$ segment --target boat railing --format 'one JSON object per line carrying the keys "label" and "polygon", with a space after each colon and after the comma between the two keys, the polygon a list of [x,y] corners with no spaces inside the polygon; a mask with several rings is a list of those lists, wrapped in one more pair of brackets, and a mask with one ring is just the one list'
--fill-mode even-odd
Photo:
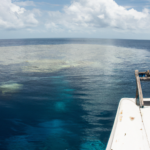
{"label": "boat railing", "polygon": [[150,81],[150,73],[148,69],[146,72],[140,72],[137,70],[135,70],[136,84],[137,84],[136,91],[136,104],[138,104],[138,100],[139,98],[139,102],[140,108],[143,108],[145,104],[146,104],[150,103],[150,101],[148,102],[149,101],[144,102],[143,97],[142,89],[141,84],[140,80],[141,81]]}

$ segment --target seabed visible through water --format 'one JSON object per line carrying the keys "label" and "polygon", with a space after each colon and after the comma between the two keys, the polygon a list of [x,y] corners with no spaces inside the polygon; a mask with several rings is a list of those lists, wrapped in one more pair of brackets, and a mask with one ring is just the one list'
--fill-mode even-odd
{"label": "seabed visible through water", "polygon": [[[135,90],[136,84],[134,74],[135,69],[145,71],[150,65],[149,61],[150,55],[149,51],[145,49],[141,49],[113,46],[109,45],[75,44],[60,44],[58,45],[32,45],[14,46],[0,47],[0,123],[0,149],[3,150],[83,150],[104,150],[107,144],[119,102],[122,97],[135,97]],[[148,96],[148,92],[146,91],[146,96]]]}

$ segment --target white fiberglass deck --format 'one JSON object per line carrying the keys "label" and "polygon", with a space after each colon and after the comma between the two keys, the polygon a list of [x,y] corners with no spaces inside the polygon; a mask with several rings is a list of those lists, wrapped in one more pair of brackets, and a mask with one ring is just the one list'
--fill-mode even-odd
{"label": "white fiberglass deck", "polygon": [[[144,108],[141,108],[135,104],[135,99],[129,98],[122,98],[120,102],[116,116],[113,128],[111,134],[106,150],[150,150],[150,106],[144,106]],[[144,99],[144,101],[150,101],[150,99]]]}

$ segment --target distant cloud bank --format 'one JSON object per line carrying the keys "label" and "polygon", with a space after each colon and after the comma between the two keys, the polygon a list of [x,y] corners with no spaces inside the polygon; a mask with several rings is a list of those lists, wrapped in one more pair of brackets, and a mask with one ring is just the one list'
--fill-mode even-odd
{"label": "distant cloud bank", "polygon": [[[107,28],[116,30],[131,31],[139,31],[146,30],[150,28],[149,23],[150,25],[150,10],[145,8],[142,12],[140,12],[132,8],[128,9],[122,6],[120,6],[113,0],[74,0],[71,5],[65,6],[62,11],[45,11],[36,9],[36,3],[32,1],[16,1],[16,2],[9,0],[0,0],[0,26],[1,30],[4,29],[8,30],[27,29],[34,29],[39,26],[41,26],[46,30],[50,30],[59,32],[64,30],[73,31],[79,31],[85,29],[90,29],[95,31],[101,28]],[[33,6],[33,9],[29,10],[28,11],[27,6]]]}

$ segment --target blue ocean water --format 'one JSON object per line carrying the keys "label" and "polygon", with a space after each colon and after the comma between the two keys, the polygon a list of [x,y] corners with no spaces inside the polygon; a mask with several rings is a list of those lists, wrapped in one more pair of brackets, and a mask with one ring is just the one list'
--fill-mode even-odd
{"label": "blue ocean water", "polygon": [[[134,74],[134,70],[145,71],[149,69],[150,63],[150,41],[142,40],[128,40],[94,39],[25,39],[13,40],[0,40],[0,126],[0,149],[3,150],[105,150],[113,124],[120,99],[125,97],[134,98],[135,96],[136,84]],[[150,97],[149,87],[149,83],[142,83],[144,97]]]}

